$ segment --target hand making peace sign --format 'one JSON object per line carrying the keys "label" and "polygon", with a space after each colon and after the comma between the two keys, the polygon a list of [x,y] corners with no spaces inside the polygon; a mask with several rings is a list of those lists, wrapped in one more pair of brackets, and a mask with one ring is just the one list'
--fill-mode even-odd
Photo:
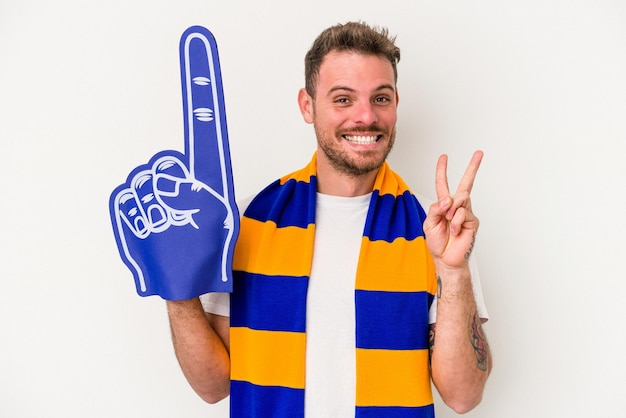
{"label": "hand making peace sign", "polygon": [[441,155],[438,161],[435,180],[437,197],[438,201],[431,206],[423,226],[426,237],[427,244],[435,261],[439,261],[449,268],[457,268],[466,265],[474,245],[475,238],[479,225],[479,221],[472,211],[470,195],[476,175],[481,163],[483,155],[482,151],[475,151],[454,195],[450,195],[447,176],[447,155]]}
{"label": "hand making peace sign", "polygon": [[180,57],[185,135],[185,152],[165,151],[156,154],[149,163],[138,167],[130,173],[126,182],[115,189],[110,198],[110,214],[120,255],[133,274],[137,291],[141,296],[158,295],[169,300],[188,299],[210,291],[232,291],[232,254],[239,226],[239,218],[234,195],[220,67],[215,39],[207,29],[196,26],[186,30],[180,41]]}

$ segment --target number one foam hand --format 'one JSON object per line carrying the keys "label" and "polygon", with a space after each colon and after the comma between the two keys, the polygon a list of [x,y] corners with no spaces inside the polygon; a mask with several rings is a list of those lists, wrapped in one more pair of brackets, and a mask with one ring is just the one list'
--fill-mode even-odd
{"label": "number one foam hand", "polygon": [[122,259],[133,274],[138,294],[142,296],[159,295],[166,300],[178,300],[192,298],[208,292],[232,292],[232,260],[234,247],[239,229],[239,215],[235,201],[221,74],[216,41],[210,31],[203,27],[192,26],[183,33],[180,43],[180,59],[184,123],[184,153],[173,151],[160,151],[145,165],[139,166],[130,173],[126,182],[115,189],[110,197],[110,214],[116,241]]}

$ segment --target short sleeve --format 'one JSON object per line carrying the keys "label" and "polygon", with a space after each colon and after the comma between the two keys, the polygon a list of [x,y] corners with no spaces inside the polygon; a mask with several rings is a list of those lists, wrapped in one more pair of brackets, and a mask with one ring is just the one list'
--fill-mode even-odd
{"label": "short sleeve", "polygon": [[[472,286],[478,314],[481,319],[488,320],[489,318],[488,312],[484,300],[480,279],[477,260],[473,254],[468,260],[471,278]],[[422,195],[417,194],[415,195],[427,214],[430,207],[434,201]],[[435,298],[429,310],[429,323],[431,324],[436,322],[437,308],[437,298]]]}
{"label": "short sleeve", "polygon": [[203,308],[205,312],[217,315],[229,317],[230,315],[230,293],[217,293],[209,293],[201,295],[200,298]]}
{"label": "short sleeve", "polygon": [[[482,319],[486,321],[490,318],[485,304],[479,275],[477,262],[473,254],[468,261],[469,264],[472,286],[477,309],[478,316]],[[429,323],[432,324],[436,322],[437,310],[437,298],[435,297],[429,311]]]}

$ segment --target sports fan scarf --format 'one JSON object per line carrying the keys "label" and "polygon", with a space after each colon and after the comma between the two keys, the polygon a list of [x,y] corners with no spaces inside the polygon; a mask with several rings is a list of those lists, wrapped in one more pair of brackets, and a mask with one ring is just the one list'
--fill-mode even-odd
{"label": "sports fan scarf", "polygon": [[[234,259],[234,291],[231,297],[231,418],[304,418],[307,290],[311,268],[315,233],[316,184],[316,155],[306,167],[272,183],[253,200],[243,216]],[[413,418],[434,417],[434,411],[429,372],[428,311],[436,290],[434,265],[426,246],[422,226],[426,214],[402,179],[384,163],[376,178],[363,233],[355,283],[356,337],[356,395],[355,418]]]}

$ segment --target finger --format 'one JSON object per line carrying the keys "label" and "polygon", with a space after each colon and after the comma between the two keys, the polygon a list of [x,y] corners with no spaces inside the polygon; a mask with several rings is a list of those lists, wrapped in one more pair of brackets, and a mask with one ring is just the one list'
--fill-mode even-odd
{"label": "finger", "polygon": [[446,214],[446,219],[450,220],[454,215],[457,209],[461,208],[465,208],[471,211],[471,204],[470,193],[463,191],[458,191],[452,198],[453,201]]}
{"label": "finger", "polygon": [[151,231],[167,222],[167,216],[164,210],[156,199],[153,186],[153,174],[149,171],[141,171],[133,179],[131,183],[131,189],[135,193],[138,203],[138,207],[142,213],[142,217],[145,223],[147,228]]}
{"label": "finger", "polygon": [[224,196],[232,194],[231,185],[228,181],[231,175],[230,159],[221,73],[216,42],[211,32],[201,26],[190,27],[183,35],[180,44],[181,71],[183,100],[183,109],[185,121],[185,153],[188,158],[190,172],[192,177],[204,183]]}
{"label": "finger", "polygon": [[458,187],[457,192],[461,191],[465,191],[468,193],[470,193],[473,187],[474,181],[482,160],[483,156],[483,151],[475,151],[465,172]]}
{"label": "finger", "polygon": [[470,211],[464,208],[459,208],[455,213],[453,217],[450,221],[450,227],[451,235],[456,235],[460,234],[464,230],[469,229],[474,231],[478,231],[479,222],[478,218]]}
{"label": "finger", "polygon": [[[136,194],[130,189],[124,189],[118,193],[115,199],[115,207],[118,230],[124,226],[120,223],[123,222],[132,233],[139,238],[144,238],[148,236],[150,232],[145,221],[143,211],[140,207]],[[123,231],[120,231],[120,235],[123,236]]]}
{"label": "finger", "polygon": [[447,209],[450,199],[446,197],[446,199],[432,203],[429,208],[427,214],[427,220],[431,219],[435,222],[438,222],[444,215]]}
{"label": "finger", "polygon": [[451,197],[447,197],[442,200],[431,204],[428,211],[427,216],[424,222],[423,226],[425,230],[430,230],[443,221],[446,222],[445,217],[446,213],[452,202]]}
{"label": "finger", "polygon": [[450,234],[454,236],[459,234],[467,220],[467,213],[464,208],[460,208],[454,212],[454,215],[450,221]]}
{"label": "finger", "polygon": [[450,195],[448,184],[447,173],[447,155],[444,154],[439,157],[436,168],[435,187],[438,200],[440,201]]}
{"label": "finger", "polygon": [[148,237],[150,233],[143,219],[134,191],[124,185],[115,189],[111,197],[110,204],[111,218],[113,222],[114,232],[119,252],[124,262],[133,273],[136,283],[138,292],[145,292],[147,288],[143,272],[133,257],[129,247],[129,241],[130,235],[126,235],[126,231],[130,231],[135,236],[140,239],[144,239]]}
{"label": "finger", "polygon": [[193,179],[184,164],[177,158],[170,156],[166,156],[159,159],[153,164],[152,169],[154,177],[154,188],[157,199],[165,197],[175,197],[179,196],[181,183],[192,183]]}

